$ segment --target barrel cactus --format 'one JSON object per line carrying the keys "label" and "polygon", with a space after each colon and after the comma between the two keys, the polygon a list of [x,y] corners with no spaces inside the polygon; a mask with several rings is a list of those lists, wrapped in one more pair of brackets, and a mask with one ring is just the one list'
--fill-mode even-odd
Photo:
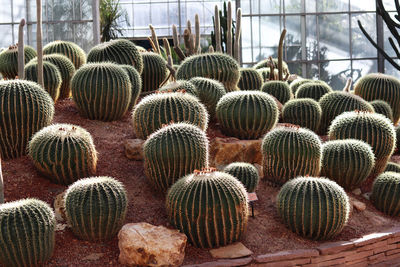
{"label": "barrel cactus", "polygon": [[131,100],[129,106],[129,110],[133,108],[136,104],[140,94],[142,90],[142,83],[141,78],[139,73],[135,68],[130,65],[121,65],[122,69],[125,70],[129,77],[129,78],[131,85],[132,94],[131,95]]}
{"label": "barrel cactus", "polygon": [[53,253],[55,244],[55,228],[56,222],[54,213],[47,203],[37,199],[24,199],[0,205],[0,264],[3,266],[22,266],[27,267],[44,265],[51,257]]}
{"label": "barrel cactus", "polygon": [[320,105],[315,100],[308,98],[302,99],[293,99],[289,101],[283,106],[282,113],[282,121],[286,123],[298,125],[302,127],[307,128],[315,132],[319,129],[320,121],[321,121],[322,111]]}
{"label": "barrel cactus", "polygon": [[264,67],[262,68],[256,69],[261,76],[264,84],[266,82],[269,81],[270,77],[270,68],[268,67]]}
{"label": "barrel cactus", "polygon": [[290,88],[291,90],[293,95],[295,95],[297,91],[298,88],[302,85],[307,83],[316,82],[315,80],[299,78],[297,79],[296,79],[290,84]]}
{"label": "barrel cactus", "polygon": [[231,175],[240,181],[245,187],[248,193],[249,192],[254,192],[259,182],[259,175],[257,169],[252,164],[244,162],[233,162],[225,167],[223,171]]}
{"label": "barrel cactus", "polygon": [[159,92],[173,92],[182,91],[190,94],[197,97],[198,95],[197,89],[196,88],[191,82],[184,80],[180,80],[173,82],[169,83],[166,85],[157,90]]}
{"label": "barrel cactus", "polygon": [[[4,78],[9,79],[15,79],[18,74],[18,49],[16,45],[12,46],[11,46],[0,53],[0,72]],[[25,64],[35,57],[36,57],[37,54],[35,49],[29,46],[24,46],[24,52]]]}
{"label": "barrel cactus", "polygon": [[335,182],[324,178],[306,177],[299,177],[290,181],[283,185],[277,197],[277,210],[285,225],[291,230],[297,234],[309,239],[320,240],[326,240],[331,238],[341,232],[343,228],[347,223],[349,217],[350,205],[348,197],[343,189]]}
{"label": "barrel cactus", "polygon": [[259,138],[275,126],[277,122],[279,113],[277,105],[273,98],[266,93],[259,91],[239,91],[237,92],[230,92],[223,96],[219,101],[216,108],[216,117],[220,124],[221,129],[224,134],[242,139],[255,139]]}
{"label": "barrel cactus", "polygon": [[284,105],[284,104],[292,98],[292,94],[288,83],[283,81],[269,81],[265,83],[261,86],[261,91],[269,94],[275,97],[278,101]]}
{"label": "barrel cactus", "polygon": [[120,119],[127,111],[131,101],[132,90],[128,74],[119,65],[112,63],[90,63],[86,64],[76,71],[71,81],[72,95],[75,103],[81,115],[93,120],[111,121]]}
{"label": "barrel cactus", "polygon": [[265,135],[262,142],[263,167],[264,179],[268,180],[272,186],[281,186],[289,180],[298,176],[303,176],[307,175],[312,176],[318,176],[320,172],[322,149],[321,142],[318,136],[313,132],[307,129],[292,125],[287,125],[283,126],[277,127]]}
{"label": "barrel cactus", "polygon": [[169,190],[166,201],[166,208],[168,217],[171,225],[183,232],[194,246],[202,248],[212,248],[227,245],[241,240],[245,232],[247,226],[249,213],[247,194],[243,185],[236,179],[229,174],[212,170],[202,170],[188,175],[178,180]]}
{"label": "barrel cactus", "polygon": [[141,74],[142,84],[142,92],[149,92],[157,90],[160,86],[166,79],[168,74],[168,71],[165,60],[158,54],[149,52],[149,53],[142,53],[143,65],[143,70]]}
{"label": "barrel cactus", "polygon": [[201,169],[208,166],[208,140],[204,131],[193,125],[185,123],[175,123],[166,126],[151,134],[144,144],[143,148],[145,173],[151,184],[159,191],[165,191],[180,178],[191,173],[197,169]]}
{"label": "barrel cactus", "polygon": [[[253,68],[257,69],[266,68],[264,67],[269,67],[270,61],[270,59],[264,59],[253,66]],[[283,76],[285,77],[286,75],[290,74],[288,66],[286,62],[284,61],[282,61]],[[272,59],[273,63],[274,69],[278,69],[278,58],[274,58]]]}
{"label": "barrel cactus", "polygon": [[132,118],[133,128],[137,138],[145,139],[152,133],[161,128],[163,124],[167,124],[171,122],[187,122],[197,126],[203,130],[207,130],[208,121],[208,117],[206,109],[199,101],[197,98],[189,94],[181,92],[166,92],[164,93],[158,93],[147,96],[140,101],[138,105],[136,105],[132,113]]}
{"label": "barrel cactus", "polygon": [[317,101],[319,101],[322,96],[333,91],[331,87],[327,84],[324,82],[309,82],[311,83],[306,83],[302,85],[297,89],[296,94],[295,93],[296,98],[311,98]]}
{"label": "barrel cactus", "polygon": [[64,196],[65,204],[65,214],[68,222],[74,234],[81,239],[91,241],[104,241],[113,238],[121,228],[125,220],[127,209],[127,195],[124,187],[122,183],[110,177],[101,176],[99,177],[91,177],[79,180],[69,186]]}
{"label": "barrel cactus", "polygon": [[179,79],[189,79],[195,77],[202,77],[214,79],[219,81],[223,84],[227,92],[235,91],[239,90],[238,85],[237,87],[240,77],[239,66],[236,60],[230,56],[225,54],[215,53],[208,53],[204,54],[196,55],[187,58],[182,62],[176,73],[176,77]]}
{"label": "barrel cactus", "polygon": [[382,114],[392,121],[393,121],[393,112],[390,106],[386,101],[380,100],[373,100],[375,101],[371,101],[370,103],[373,107],[376,113]]}
{"label": "barrel cactus", "polygon": [[241,68],[240,71],[240,78],[238,84],[239,89],[242,90],[260,90],[261,87],[263,83],[263,80],[261,74],[256,70],[252,68]]}
{"label": "barrel cactus", "polygon": [[400,164],[399,164],[392,162],[388,162],[384,171],[385,172],[390,172],[388,171],[393,172],[400,173]]}
{"label": "barrel cactus", "polygon": [[44,55],[55,54],[61,54],[69,58],[74,65],[76,69],[79,69],[82,65],[86,63],[86,55],[83,49],[81,48],[76,44],[72,42],[67,41],[63,41],[57,40],[59,41],[54,41],[49,43],[43,47],[43,53]]}
{"label": "barrel cactus", "polygon": [[375,180],[372,187],[372,192],[370,197],[371,201],[377,209],[390,216],[400,216],[400,173],[394,172],[385,172],[379,175]]}
{"label": "barrel cactus", "polygon": [[140,73],[138,74],[142,73],[143,67],[143,62],[142,57],[134,43],[128,40],[124,39],[115,39],[107,42],[101,43],[93,47],[89,52],[87,56],[87,62],[113,62],[119,64],[132,66]]}
{"label": "barrel cactus", "polygon": [[44,128],[35,134],[30,141],[28,148],[28,153],[33,161],[35,166],[39,171],[53,182],[61,184],[68,185],[74,182],[80,178],[88,177],[96,173],[97,153],[91,135],[84,129],[78,126],[67,124],[55,124]]}

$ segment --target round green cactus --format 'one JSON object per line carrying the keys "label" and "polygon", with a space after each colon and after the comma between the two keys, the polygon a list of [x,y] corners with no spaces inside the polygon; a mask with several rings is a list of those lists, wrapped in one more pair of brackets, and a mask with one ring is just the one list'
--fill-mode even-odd
{"label": "round green cactus", "polygon": [[127,75],[128,74],[131,85],[132,94],[131,96],[131,100],[128,108],[129,110],[133,108],[136,104],[140,94],[142,90],[142,83],[141,78],[139,73],[135,68],[130,65],[121,65],[121,68],[126,71]]}
{"label": "round green cactus", "polygon": [[392,121],[393,121],[393,112],[390,106],[386,101],[380,100],[373,100],[375,101],[371,101],[370,103],[373,107],[376,113],[382,114]]}
{"label": "round green cactus", "polygon": [[54,41],[49,43],[43,47],[43,53],[44,55],[55,54],[61,54],[69,58],[74,65],[76,69],[79,69],[82,65],[86,63],[86,55],[83,49],[81,48],[76,44],[72,42],[67,41],[63,41],[57,40],[59,41]]}
{"label": "round green cactus", "polygon": [[[253,68],[258,69],[269,67],[270,60],[268,59],[264,59],[253,66]],[[285,76],[288,74],[290,74],[288,66],[286,62],[284,61],[282,61],[283,76]],[[277,70],[278,68],[278,58],[273,58],[273,64],[275,69]]]}
{"label": "round green cactus", "polygon": [[[0,72],[4,78],[9,79],[15,79],[18,74],[18,48],[15,44],[14,46],[11,46],[0,53]],[[29,46],[24,46],[24,50],[25,64],[29,62],[32,58],[36,57],[37,54],[35,49]]]}
{"label": "round green cactus", "polygon": [[393,112],[393,123],[396,124],[400,117],[400,81],[396,78],[392,76],[379,73],[375,73],[371,74],[368,74],[359,79],[356,83],[354,87],[355,94],[360,96],[367,101],[379,100],[383,100],[387,102],[391,107]]}
{"label": "round green cactus", "polygon": [[386,214],[390,216],[400,216],[400,173],[394,172],[384,172],[377,177],[374,182],[372,188],[372,192],[370,197],[371,201],[377,209]]}
{"label": "round green cactus", "polygon": [[311,82],[303,84],[296,91],[295,97],[298,98],[311,98],[317,101],[319,101],[321,97],[328,93],[333,92],[332,88],[327,84],[324,82]]}
{"label": "round green cactus", "polygon": [[270,75],[270,68],[268,67],[264,67],[262,68],[256,69],[261,76],[264,84],[266,82],[269,81]]}
{"label": "round green cactus", "polygon": [[320,172],[322,149],[321,142],[318,136],[313,132],[307,129],[292,125],[287,125],[283,126],[277,127],[265,135],[262,142],[263,167],[264,179],[268,180],[273,186],[281,186],[289,180],[298,176],[303,176],[307,175],[312,176],[318,176]]}
{"label": "round green cactus", "polygon": [[236,179],[229,174],[210,170],[205,170],[201,171],[197,171],[178,180],[169,190],[166,201],[166,208],[168,217],[171,225],[178,229],[186,235],[190,243],[197,247],[204,248],[212,248],[227,245],[241,240],[245,232],[247,226],[249,213],[247,194],[243,185]]}
{"label": "round green cactus", "polygon": [[242,90],[260,90],[261,87],[263,83],[263,79],[260,73],[256,70],[252,68],[241,68],[240,71],[240,78],[238,84],[239,89]]}
{"label": "round green cactus", "polygon": [[216,108],[216,117],[220,124],[221,129],[224,134],[242,139],[255,139],[259,138],[275,126],[277,122],[279,113],[277,105],[274,99],[266,93],[259,91],[239,91],[237,92],[230,92],[223,96],[219,101]]}
{"label": "round green cactus", "polygon": [[110,177],[101,176],[99,177],[92,177],[79,180],[69,186],[65,194],[65,214],[68,222],[74,234],[81,239],[91,241],[104,241],[113,238],[121,228],[125,220],[127,209],[127,197],[125,189],[122,183]]}
{"label": "round green cactus", "polygon": [[197,97],[198,95],[197,88],[191,82],[184,80],[177,80],[179,81],[172,82],[162,87],[157,90],[159,92],[175,92],[180,91],[185,92],[192,95]]}
{"label": "round green cactus", "polygon": [[126,112],[131,102],[132,95],[131,84],[128,75],[118,64],[101,62],[102,63],[90,63],[86,64],[76,71],[71,81],[71,84],[73,99],[81,115],[93,120],[111,121],[120,119]]}
{"label": "round green cactus", "polygon": [[150,53],[142,53],[143,65],[143,70],[141,74],[142,84],[142,92],[149,92],[157,90],[167,77],[168,71],[165,60],[158,54],[148,52]]}
{"label": "round green cactus", "polygon": [[400,173],[400,164],[399,164],[392,162],[388,162],[384,171],[385,172],[393,172]]}
{"label": "round green cactus", "polygon": [[193,125],[186,123],[175,123],[166,126],[151,134],[144,144],[143,148],[145,173],[151,184],[158,190],[165,191],[180,178],[192,172],[197,169],[201,169],[208,166],[208,140],[204,131]]}
{"label": "round green cactus", "polygon": [[277,210],[285,225],[291,230],[297,234],[309,239],[320,240],[326,240],[331,238],[341,232],[343,228],[347,223],[349,217],[350,205],[348,197],[343,189],[335,182],[324,178],[304,177],[300,177],[290,181],[283,185],[277,197]]}
{"label": "round green cactus", "polygon": [[47,203],[37,199],[24,199],[0,205],[0,264],[3,266],[20,266],[27,267],[44,265],[51,257],[53,253],[55,244],[55,228],[56,222],[54,213]]}
{"label": "round green cactus", "polygon": [[194,77],[202,77],[214,79],[220,81],[224,86],[227,92],[235,91],[239,90],[238,85],[237,87],[240,77],[239,66],[236,60],[230,56],[225,54],[215,53],[207,53],[205,54],[195,55],[187,58],[182,62],[176,73],[176,78],[187,80]]}
{"label": "round green cactus", "polygon": [[315,132],[318,130],[320,124],[322,113],[321,107],[315,100],[308,98],[301,99],[293,99],[289,101],[283,106],[282,111],[282,121],[286,123],[298,125],[309,129]]}
{"label": "round green cactus", "polygon": [[35,166],[39,171],[53,182],[61,184],[68,185],[74,182],[80,178],[88,177],[95,174],[97,161],[97,153],[90,133],[78,126],[67,124],[55,124],[44,128],[35,134],[29,143],[28,149],[28,153],[33,161]]}
{"label": "round green cactus", "polygon": [[261,91],[269,94],[273,96],[283,105],[292,98],[292,94],[288,83],[283,81],[268,81],[262,85]]}
{"label": "round green cactus", "polygon": [[20,80],[11,80],[9,81],[0,81],[0,154],[2,159],[9,159],[19,157],[26,154],[26,147],[33,134],[51,123],[54,113],[54,103],[49,94],[45,91],[36,83],[30,81]]}
{"label": "round green cactus", "polygon": [[360,186],[369,176],[375,164],[374,154],[370,145],[362,141],[353,139],[347,139],[343,140],[337,140],[325,142],[322,148],[321,175],[333,180],[345,189],[350,190]]}
{"label": "round green cactus", "polygon": [[138,105],[136,105],[132,113],[132,118],[133,128],[137,138],[146,139],[151,134],[162,127],[163,124],[167,124],[171,122],[187,122],[200,127],[204,132],[207,128],[208,122],[208,115],[206,109],[197,98],[189,94],[181,92],[167,92],[163,93],[158,93],[147,96],[140,101]]}
{"label": "round green cactus", "polygon": [[235,162],[226,166],[223,171],[231,175],[240,181],[245,187],[248,193],[249,192],[254,192],[258,185],[259,181],[259,175],[257,169],[252,164],[244,162]]}
{"label": "round green cactus", "polygon": [[315,80],[299,78],[297,79],[296,79],[290,84],[290,88],[292,92],[293,95],[295,95],[299,87],[304,84],[314,82],[318,82]]}
{"label": "round green cactus", "polygon": [[112,62],[117,64],[128,65],[133,66],[140,74],[143,70],[143,62],[142,57],[138,49],[133,42],[125,39],[115,39],[107,42],[101,43],[93,47],[89,52],[87,56],[87,62]]}

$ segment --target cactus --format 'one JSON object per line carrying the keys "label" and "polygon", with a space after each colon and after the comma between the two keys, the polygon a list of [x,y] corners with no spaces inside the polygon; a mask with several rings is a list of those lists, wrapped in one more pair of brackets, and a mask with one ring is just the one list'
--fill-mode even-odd
{"label": "cactus", "polygon": [[166,201],[166,210],[171,225],[175,227],[185,234],[194,246],[202,248],[212,248],[227,245],[241,240],[247,227],[249,212],[248,201],[246,191],[243,185],[236,179],[229,174],[210,170],[205,170],[201,172],[197,171],[178,180],[169,190]]}
{"label": "cactus", "polygon": [[268,81],[269,81],[270,75],[270,69],[269,67],[266,67],[258,69],[257,70],[260,74],[262,78],[263,82],[264,83]]}
{"label": "cactus", "polygon": [[145,173],[151,184],[158,190],[164,192],[181,177],[191,173],[197,169],[201,169],[208,166],[208,140],[204,131],[193,125],[186,123],[175,123],[166,126],[151,134],[144,144],[143,149]]}
{"label": "cactus", "polygon": [[396,124],[400,117],[400,81],[395,77],[379,73],[374,73],[372,74],[368,74],[359,79],[356,83],[354,88],[355,94],[360,96],[367,101],[372,101],[377,99],[386,101],[391,107],[393,112],[393,123]]}
{"label": "cactus", "polygon": [[44,128],[35,134],[29,143],[28,150],[28,154],[33,161],[35,166],[39,171],[53,182],[61,184],[68,185],[74,182],[80,178],[88,177],[95,174],[97,161],[97,153],[90,133],[78,126],[67,124],[55,124]]}
{"label": "cactus", "polygon": [[42,128],[49,125],[53,119],[54,111],[54,104],[49,94],[42,89],[38,84],[30,81],[20,80],[0,81],[0,151],[2,159],[9,159],[19,157],[25,154],[27,145],[33,134]]}
{"label": "cactus", "polygon": [[21,79],[25,79],[24,73],[25,63],[24,43],[24,35],[23,28],[25,25],[26,24],[25,19],[21,19],[20,24],[19,22],[18,41],[18,45],[17,43],[18,49],[18,57],[17,61],[18,67],[18,78]]}
{"label": "cactus", "polygon": [[[268,59],[264,59],[253,66],[254,69],[259,69],[269,67],[270,60]],[[290,73],[287,63],[284,60],[282,63],[283,76],[289,75]],[[275,69],[278,69],[278,58],[273,58],[273,64]]]}
{"label": "cactus", "polygon": [[219,101],[216,108],[216,117],[220,124],[221,129],[224,134],[242,139],[258,139],[276,125],[279,113],[277,104],[273,98],[267,94],[259,91],[239,91],[237,92],[230,92],[223,96]]}
{"label": "cactus", "polygon": [[265,135],[262,142],[263,165],[264,179],[266,179],[274,186],[281,186],[289,180],[298,176],[303,176],[307,175],[312,176],[318,176],[320,172],[321,156],[322,153],[321,142],[318,136],[313,132],[307,129],[292,125],[286,125],[284,126],[277,127]]}
{"label": "cactus", "polygon": [[325,142],[322,148],[321,175],[333,180],[345,189],[350,190],[360,186],[367,178],[370,174],[375,164],[374,154],[370,145],[360,140],[348,139],[343,140],[337,140]]}
{"label": "cactus", "polygon": [[178,81],[170,83],[164,86],[157,90],[159,92],[172,92],[183,91],[196,97],[198,96],[198,93],[196,88],[191,82],[184,80],[178,80]]}
{"label": "cactus", "polygon": [[306,83],[300,86],[297,90],[295,96],[297,98],[311,98],[317,101],[319,101],[321,97],[328,93],[333,92],[332,88],[327,84],[324,82],[309,82],[311,83]]}
{"label": "cactus", "polygon": [[254,192],[258,185],[259,181],[259,175],[257,169],[252,164],[244,162],[235,162],[226,166],[223,171],[231,175],[240,181],[245,187],[248,193],[249,192]]}
{"label": "cactus", "polygon": [[320,121],[321,121],[322,111],[320,105],[315,100],[308,98],[302,99],[293,99],[289,101],[283,106],[282,113],[282,121],[286,123],[298,125],[301,127],[307,128],[315,132],[319,129]]}
{"label": "cactus", "polygon": [[386,101],[380,100],[373,100],[375,101],[371,101],[370,103],[374,109],[376,113],[382,114],[392,121],[394,120],[393,117],[393,112],[390,106]]}
{"label": "cactus", "polygon": [[47,203],[40,200],[31,198],[10,202],[0,205],[0,260],[1,266],[22,266],[27,267],[44,265],[52,256],[55,244],[55,228],[56,222],[54,213]]}
{"label": "cactus", "polygon": [[49,43],[43,48],[43,52],[45,55],[52,54],[61,54],[69,58],[74,65],[76,69],[79,69],[82,65],[86,63],[86,55],[84,51],[76,44],[72,42],[66,41],[54,41]]}
{"label": "cactus", "polygon": [[[6,49],[0,53],[0,72],[4,78],[9,79],[15,79],[18,74],[18,47],[16,46],[11,46],[7,49]],[[27,63],[33,58],[36,57],[37,54],[35,49],[29,46],[24,46],[24,55],[25,59],[24,62]]]}
{"label": "cactus", "polygon": [[142,53],[143,63],[143,70],[141,74],[142,82],[142,92],[149,92],[157,90],[167,77],[168,71],[165,60],[159,55],[154,53]]}
{"label": "cactus", "polygon": [[345,112],[338,116],[333,120],[329,130],[329,140],[356,139],[361,140],[371,145],[375,155],[375,165],[370,175],[371,179],[377,177],[385,168],[388,160],[394,151],[396,140],[395,130],[393,125],[390,120],[383,115],[374,113],[356,111],[351,112]]}
{"label": "cactus", "polygon": [[[44,84],[44,88],[49,94],[52,98],[55,103],[58,99],[60,94],[60,89],[62,82],[61,74],[57,67],[53,64],[47,61],[44,61],[43,64]],[[38,82],[38,63],[28,63],[25,67],[25,76],[26,80],[35,81],[33,82]]]}
{"label": "cactus", "polygon": [[71,84],[73,99],[81,115],[90,119],[105,121],[111,121],[120,119],[126,112],[131,102],[132,94],[131,86],[128,74],[119,65],[112,63],[88,63],[81,67],[74,75],[71,81]]}
{"label": "cactus", "polygon": [[125,220],[127,209],[127,195],[124,187],[122,183],[110,177],[101,176],[97,177],[92,177],[79,180],[69,186],[65,194],[65,214],[68,222],[74,234],[81,239],[91,241],[104,241],[115,237],[118,232],[121,228]]}
{"label": "cactus", "polygon": [[372,188],[372,192],[370,197],[371,201],[377,209],[386,214],[390,216],[400,216],[400,173],[394,172],[384,172],[377,177],[374,182]]}
{"label": "cactus", "polygon": [[384,171],[385,172],[393,172],[400,173],[400,164],[399,164],[392,162],[388,162]]}
{"label": "cactus", "polygon": [[139,73],[135,68],[130,65],[121,65],[121,68],[126,71],[127,75],[128,74],[131,85],[131,89],[132,93],[131,96],[131,100],[128,109],[131,110],[136,104],[140,94],[142,90],[142,81]]}
{"label": "cactus", "polygon": [[301,85],[312,82],[316,82],[316,80],[307,79],[299,78],[295,80],[290,84],[290,88],[291,90],[293,95],[295,95],[297,90]]}
{"label": "cactus", "polygon": [[287,82],[283,81],[269,81],[265,83],[261,86],[261,91],[269,94],[273,96],[283,105],[292,98],[292,94],[289,86]]}
{"label": "cactus", "polygon": [[196,55],[186,58],[181,64],[176,73],[176,77],[179,79],[184,79],[186,80],[195,77],[202,77],[214,79],[220,81],[224,86],[227,92],[235,91],[239,90],[237,85],[239,81],[240,77],[239,66],[237,62],[231,57],[227,55],[218,53],[205,53],[207,54]]}
{"label": "cactus", "polygon": [[163,124],[167,124],[171,122],[187,122],[197,126],[205,131],[207,129],[208,119],[206,108],[201,104],[197,98],[186,93],[178,92],[167,92],[163,93],[158,93],[147,96],[140,101],[138,105],[136,105],[132,113],[132,118],[133,128],[137,138],[144,139],[149,135],[161,128]]}
{"label": "cactus", "polygon": [[309,239],[318,240],[326,240],[331,238],[341,232],[343,228],[347,223],[349,217],[350,205],[348,197],[343,189],[336,183],[327,179],[310,177],[300,177],[290,181],[283,185],[277,196],[277,211],[286,226],[295,233]]}
{"label": "cactus", "polygon": [[242,90],[260,90],[261,87],[263,83],[263,79],[261,75],[257,70],[250,68],[241,68],[240,71],[240,78],[238,84],[239,89]]}

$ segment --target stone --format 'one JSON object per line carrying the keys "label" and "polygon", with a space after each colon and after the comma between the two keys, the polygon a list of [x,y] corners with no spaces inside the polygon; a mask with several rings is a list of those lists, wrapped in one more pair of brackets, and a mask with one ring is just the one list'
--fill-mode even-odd
{"label": "stone", "polygon": [[118,235],[118,244],[120,252],[119,259],[119,263],[131,266],[180,266],[183,262],[185,254],[185,250],[187,239],[186,235],[183,234],[176,230],[169,229],[163,226],[154,226],[144,222],[139,223],[130,223],[123,226]]}
{"label": "stone", "polygon": [[360,188],[357,188],[353,190],[352,193],[357,196],[361,195],[362,192]]}
{"label": "stone", "polygon": [[138,139],[127,139],[124,144],[125,150],[125,154],[127,158],[133,160],[137,161],[141,161],[144,159],[143,152],[143,145],[145,141],[146,140]]}
{"label": "stone", "polygon": [[371,192],[366,192],[368,193],[365,193],[362,195],[365,199],[370,200],[370,198]]}
{"label": "stone", "polygon": [[353,242],[349,241],[339,241],[337,242],[331,242],[325,243],[321,245],[317,248],[321,254],[322,255],[327,255],[337,253],[342,251],[347,250],[355,246],[355,245]]}
{"label": "stone", "polygon": [[188,265],[182,266],[185,267],[229,267],[240,266],[244,266],[251,263],[252,261],[252,257],[244,257],[246,258],[235,259],[231,259],[219,260],[211,262],[204,262],[206,263]]}
{"label": "stone", "polygon": [[65,208],[65,200],[64,202],[65,191],[63,191],[63,192],[57,195],[54,201],[53,206],[54,204],[55,216],[57,221],[66,221]]}
{"label": "stone", "polygon": [[266,263],[271,262],[288,260],[292,260],[300,258],[307,258],[319,256],[319,251],[316,249],[297,249],[299,250],[283,251],[275,253],[266,254],[257,256],[255,259],[257,263]]}
{"label": "stone", "polygon": [[364,211],[366,208],[366,204],[362,202],[355,199],[352,199],[352,204],[355,209],[359,211]]}
{"label": "stone", "polygon": [[240,242],[236,243],[214,249],[211,249],[210,252],[213,258],[238,258],[248,256],[249,256],[254,253],[246,247]]}
{"label": "stone", "polygon": [[102,253],[94,253],[90,254],[87,256],[81,259],[84,261],[95,261],[100,259],[104,254]]}

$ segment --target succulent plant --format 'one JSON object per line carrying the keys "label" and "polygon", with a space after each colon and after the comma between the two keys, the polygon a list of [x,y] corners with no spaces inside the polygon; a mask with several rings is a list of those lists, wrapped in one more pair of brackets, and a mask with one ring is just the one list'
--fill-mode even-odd
{"label": "succulent plant", "polygon": [[[9,79],[15,79],[18,74],[18,50],[17,46],[13,45],[15,46],[11,46],[7,49],[3,50],[0,54],[0,72],[4,78]],[[29,46],[24,46],[24,52],[25,64],[29,62],[32,58],[36,57],[37,54],[35,49]]]}
{"label": "succulent plant", "polygon": [[22,266],[26,267],[35,266],[42,266],[46,261],[50,259],[53,253],[55,244],[55,228],[56,222],[54,213],[47,203],[40,200],[31,198],[10,202],[0,205],[0,264],[3,266]]}
{"label": "succulent plant", "polygon": [[201,77],[214,79],[220,81],[224,86],[227,92],[235,91],[239,90],[238,85],[237,87],[240,77],[239,66],[235,59],[230,56],[224,54],[216,53],[207,53],[205,54],[195,55],[186,58],[181,64],[176,73],[176,77],[179,79],[183,79],[187,80],[194,77]]}
{"label": "succulent plant", "polygon": [[373,107],[376,113],[382,114],[392,121],[393,121],[393,112],[390,106],[386,101],[380,100],[373,100],[375,101],[371,101],[370,103]]}
{"label": "succulent plant", "polygon": [[307,79],[301,78],[297,78],[299,79],[295,79],[290,85],[290,88],[292,92],[293,95],[295,95],[298,88],[302,85],[307,83],[316,82],[316,80]]}
{"label": "succulent plant", "polygon": [[309,98],[303,98],[299,99],[294,99],[290,100],[283,106],[282,113],[282,121],[286,123],[297,125],[301,127],[307,128],[315,132],[319,129],[322,113],[321,108],[317,101]]}
{"label": "succulent plant", "polygon": [[121,68],[126,71],[127,75],[128,74],[131,85],[132,94],[131,96],[131,100],[128,108],[129,110],[133,108],[136,104],[140,94],[142,90],[142,81],[139,73],[135,68],[130,65],[121,65]]}
{"label": "succulent plant", "polygon": [[102,176],[97,177],[91,177],[79,180],[69,186],[64,196],[65,204],[65,214],[68,222],[74,234],[81,239],[91,241],[104,241],[113,238],[121,228],[125,220],[127,208],[127,197],[125,189],[122,183],[110,177]]}
{"label": "succulent plant", "polygon": [[131,85],[128,74],[118,65],[113,63],[102,63],[88,63],[81,67],[74,75],[71,81],[71,84],[73,99],[81,115],[93,120],[111,121],[120,119],[126,112],[131,102],[132,94]]}
{"label": "succulent plant", "polygon": [[262,143],[263,166],[264,178],[270,182],[273,186],[281,186],[289,180],[299,176],[318,176],[320,172],[321,158],[322,153],[321,142],[318,136],[313,132],[307,129],[292,125],[283,125],[275,128],[264,136]]}
{"label": "succulent plant", "polygon": [[288,83],[284,81],[269,81],[265,83],[261,86],[261,91],[269,94],[275,97],[280,103],[284,105],[287,102],[292,98],[292,95],[291,90]]}
{"label": "succulent plant", "polygon": [[279,113],[277,105],[273,98],[266,93],[258,91],[239,91],[237,92],[230,92],[223,96],[219,101],[216,108],[216,117],[220,124],[221,129],[224,134],[242,139],[255,139],[259,138],[275,126],[277,122]]}
{"label": "succulent plant", "polygon": [[392,162],[388,162],[384,171],[385,172],[393,172],[400,173],[400,164],[399,164]]}
{"label": "succulent plant", "polygon": [[185,234],[194,246],[202,248],[212,248],[227,245],[240,240],[243,236],[247,226],[249,212],[247,194],[244,187],[239,181],[229,174],[210,170],[202,170],[188,175],[178,180],[169,190],[166,201],[166,208],[168,217],[171,224]]}
{"label": "succulent plant", "polygon": [[[269,64],[270,60],[268,59],[264,59],[253,66],[253,68],[258,69],[269,67]],[[288,67],[287,63],[283,61],[283,66],[282,64],[283,72],[283,76],[285,76],[290,73]],[[273,58],[273,62],[275,70],[276,69],[278,69],[278,58]]]}
{"label": "succulent plant", "polygon": [[158,54],[148,52],[150,53],[142,53],[143,65],[143,70],[141,74],[142,84],[142,92],[149,92],[157,90],[160,86],[165,80],[167,78],[168,72],[167,66],[165,60]]}
{"label": "succulent plant", "polygon": [[196,97],[198,97],[198,95],[197,88],[190,82],[186,80],[177,80],[177,81],[169,83],[165,85],[157,90],[159,92],[175,92],[180,91],[185,92],[192,95]]}
{"label": "succulent plant", "polygon": [[311,98],[317,101],[319,101],[321,97],[328,93],[333,92],[332,88],[327,84],[324,82],[309,82],[311,83],[306,83],[300,86],[296,91],[295,97],[298,98]]}
{"label": "succulent plant", "polygon": [[297,234],[309,239],[320,240],[326,240],[331,238],[341,232],[343,228],[347,223],[349,216],[350,206],[348,197],[343,189],[335,182],[324,178],[306,177],[299,177],[289,181],[283,185],[277,197],[277,210],[285,225],[291,230]]}
{"label": "succulent plant", "polygon": [[86,63],[86,55],[83,49],[81,48],[76,44],[72,42],[67,41],[63,41],[57,40],[59,41],[55,41],[51,42],[44,46],[43,50],[43,54],[45,55],[54,54],[61,54],[69,58],[74,65],[76,69],[79,69],[82,65]]}
{"label": "succulent plant", "polygon": [[248,193],[249,192],[254,192],[259,182],[259,175],[256,167],[253,165],[249,163],[243,162],[233,162],[226,166],[223,171],[231,175],[240,181],[245,187]]}
{"label": "succulent plant", "polygon": [[[267,82],[268,80],[269,82],[270,76],[270,68],[268,67],[264,67],[262,68],[256,69],[260,74],[263,80],[263,83]],[[274,69],[274,73],[275,72],[277,76],[278,74],[278,69]]]}
{"label": "succulent plant", "polygon": [[240,71],[240,78],[238,84],[239,89],[242,90],[260,90],[260,89],[263,84],[263,79],[260,73],[256,70],[252,68],[241,68]]}
{"label": "succulent plant", "polygon": [[388,171],[381,174],[375,179],[372,188],[372,192],[370,197],[371,201],[377,209],[388,215],[393,216],[400,216],[400,173]]}

